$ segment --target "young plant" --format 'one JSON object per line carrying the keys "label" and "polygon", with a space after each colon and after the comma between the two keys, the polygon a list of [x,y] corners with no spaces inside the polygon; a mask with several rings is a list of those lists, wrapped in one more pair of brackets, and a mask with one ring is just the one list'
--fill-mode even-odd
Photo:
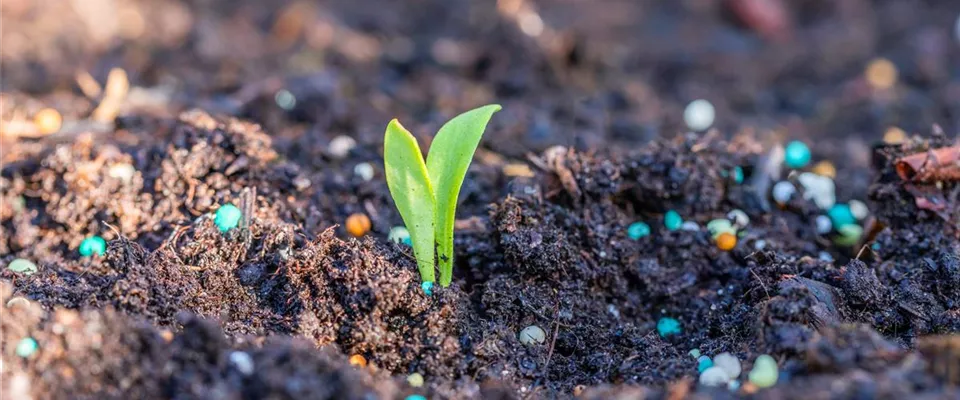
{"label": "young plant", "polygon": [[455,117],[442,126],[434,138],[425,162],[415,137],[395,119],[388,124],[385,134],[384,145],[385,173],[388,186],[392,197],[410,234],[421,277],[424,282],[435,282],[435,253],[439,259],[440,285],[446,287],[451,283],[453,264],[453,233],[457,200],[466,173],[486,126],[494,113],[502,108],[498,105],[487,105],[466,112]]}

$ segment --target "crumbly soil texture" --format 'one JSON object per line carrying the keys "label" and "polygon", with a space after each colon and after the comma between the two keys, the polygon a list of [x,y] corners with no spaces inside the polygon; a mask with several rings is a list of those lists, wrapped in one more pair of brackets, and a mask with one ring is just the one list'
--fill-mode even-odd
{"label": "crumbly soil texture", "polygon": [[[363,399],[571,398],[606,399],[758,398],[781,399],[960,398],[960,186],[955,168],[932,159],[907,177],[898,163],[911,154],[956,154],[960,93],[960,46],[953,34],[960,3],[925,1],[641,1],[635,2],[475,1],[146,1],[92,2],[4,1],[0,226],[1,388],[10,399],[84,398]],[[382,143],[385,123],[396,116],[419,138],[425,152],[437,127],[459,112],[487,103],[501,103],[465,179],[457,214],[454,283],[424,294],[411,248],[387,239],[392,228],[403,224],[384,181]],[[798,175],[822,161],[833,163],[837,202],[862,201],[870,208],[856,243],[817,230],[817,217],[824,214],[798,184]],[[707,356],[730,352],[744,364],[738,387],[700,386],[694,349]],[[750,218],[731,251],[722,251],[704,226],[738,208]],[[688,134],[681,117],[687,102],[707,98],[717,109],[712,130]],[[780,372],[775,386],[758,389],[746,377],[761,354],[773,355]],[[812,164],[795,172],[782,164],[782,147],[789,140],[803,140],[812,148]],[[229,202],[244,212],[238,227],[223,233],[213,221],[218,207]],[[359,212],[371,219],[370,231],[356,238],[344,227],[347,217]],[[107,239],[102,256],[82,257],[77,248],[91,234]],[[769,193],[776,181],[792,182],[799,189],[788,201],[776,202]],[[45,107],[57,110],[63,123],[52,132],[37,134]],[[669,231],[662,221],[670,209],[697,225]],[[656,325],[665,316],[680,321],[681,332],[662,337]],[[543,329],[543,342],[522,343],[518,333],[531,325]],[[651,234],[634,240],[626,229],[637,220],[650,224]],[[868,69],[877,56],[894,64],[892,79],[883,69]],[[16,258],[31,261],[36,272],[7,269]],[[907,133],[892,143],[890,126]]]}

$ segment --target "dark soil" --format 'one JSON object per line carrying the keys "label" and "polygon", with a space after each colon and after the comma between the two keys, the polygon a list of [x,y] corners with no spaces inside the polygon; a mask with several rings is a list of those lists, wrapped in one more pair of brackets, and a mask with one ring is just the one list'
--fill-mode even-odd
{"label": "dark soil", "polygon": [[[10,398],[402,398],[415,393],[432,398],[760,398],[783,399],[960,398],[960,278],[960,183],[953,177],[911,182],[894,169],[900,157],[960,145],[960,46],[953,34],[960,3],[925,1],[770,1],[777,13],[759,14],[758,2],[741,0],[660,2],[456,1],[309,2],[207,1],[76,2],[4,0],[1,163],[0,218],[2,389]],[[505,107],[492,121],[461,191],[453,285],[424,295],[411,248],[387,240],[389,229],[401,224],[383,177],[382,134],[388,120],[397,116],[427,147],[431,132],[459,112],[493,101]],[[772,181],[797,179],[769,162],[777,147],[794,138],[811,144],[814,161],[830,160],[836,167],[837,201],[864,200],[871,211],[863,241],[847,248],[816,232],[817,206],[798,195],[780,206],[769,197]],[[767,390],[700,387],[692,348],[710,356],[729,351],[745,363],[741,382],[761,353],[776,357],[780,381]],[[705,229],[667,231],[661,221],[669,209],[702,226],[734,209],[744,210],[751,220],[733,251],[721,252]],[[110,120],[94,122],[94,110],[110,101],[78,85],[78,69],[103,84],[114,67],[126,70],[131,88]],[[706,97],[717,109],[716,131],[686,134],[681,115],[686,103]],[[46,106],[60,111],[64,127],[49,136],[16,134]],[[863,70],[877,56],[894,62],[899,76],[891,89],[872,87]],[[213,212],[228,201],[247,211],[240,227],[224,234],[213,224]],[[96,233],[109,241],[105,256],[84,258],[76,252],[83,238]],[[373,229],[362,238],[350,237],[343,225],[353,212],[369,215]],[[681,321],[683,333],[661,339],[655,325],[665,315]],[[531,324],[547,332],[543,345],[523,345],[517,334]],[[5,268],[17,257],[36,262],[39,272],[25,275]],[[653,234],[635,241],[626,236],[628,224],[648,221]],[[911,134],[903,144],[884,144],[881,137],[893,125]],[[358,145],[342,155],[330,145],[339,134],[353,137]],[[39,343],[37,352],[22,358],[15,348],[27,336]],[[529,35],[531,12],[545,23],[539,35]],[[361,162],[374,165],[370,181],[353,171]],[[293,107],[277,105],[281,89],[297,99]],[[423,388],[407,384],[412,372],[425,376]],[[738,165],[747,177],[739,184],[729,174]],[[347,361],[358,354],[368,361],[364,367]],[[520,163],[533,173],[514,173]]]}

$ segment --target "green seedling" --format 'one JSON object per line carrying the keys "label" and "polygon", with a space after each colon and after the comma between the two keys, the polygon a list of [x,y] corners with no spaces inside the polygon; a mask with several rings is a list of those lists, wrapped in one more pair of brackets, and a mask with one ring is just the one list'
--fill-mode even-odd
{"label": "green seedling", "polygon": [[488,105],[462,113],[444,124],[434,138],[425,162],[416,138],[395,119],[388,124],[385,134],[384,145],[385,175],[391,195],[410,234],[421,277],[424,282],[435,282],[435,254],[439,259],[440,285],[446,287],[452,281],[453,257],[453,233],[457,200],[466,173],[486,126],[494,113],[502,108],[498,105]]}

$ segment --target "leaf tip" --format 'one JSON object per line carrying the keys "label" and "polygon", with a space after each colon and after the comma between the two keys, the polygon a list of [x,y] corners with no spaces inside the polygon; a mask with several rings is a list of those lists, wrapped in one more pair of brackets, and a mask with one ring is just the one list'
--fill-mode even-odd
{"label": "leaf tip", "polygon": [[480,108],[488,108],[492,110],[492,112],[497,112],[501,110],[502,110],[502,106],[499,104],[489,104]]}
{"label": "leaf tip", "polygon": [[393,118],[388,124],[388,128],[398,129],[402,130],[406,130],[402,125],[397,118]]}

